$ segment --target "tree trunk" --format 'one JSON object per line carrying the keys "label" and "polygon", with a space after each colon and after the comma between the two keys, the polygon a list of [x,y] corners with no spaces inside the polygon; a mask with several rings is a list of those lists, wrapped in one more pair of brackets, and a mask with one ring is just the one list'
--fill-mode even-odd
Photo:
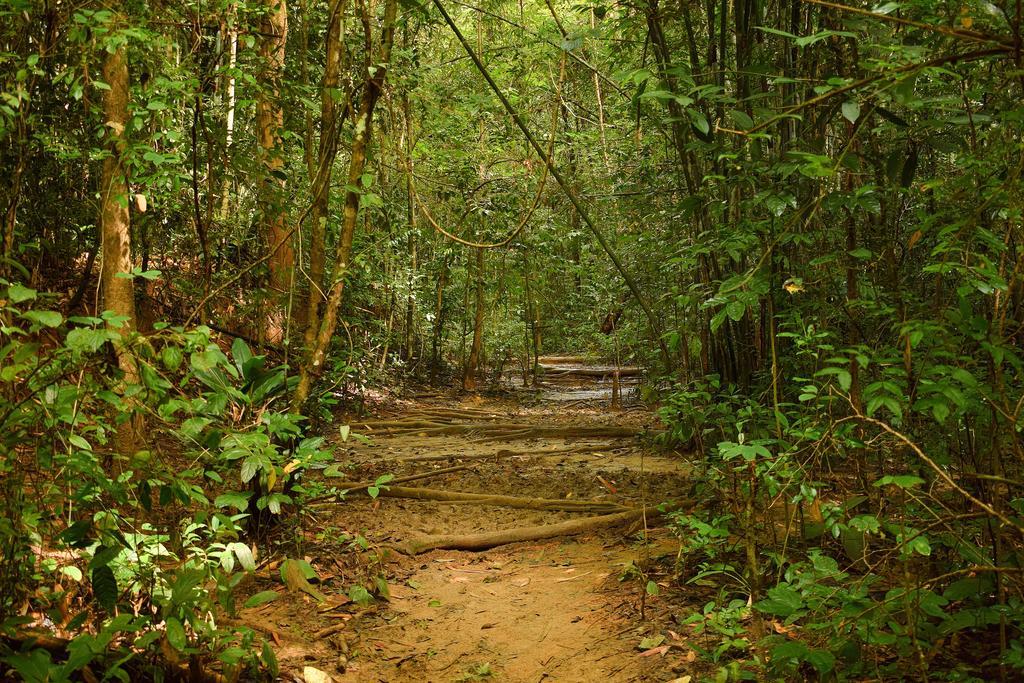
{"label": "tree trunk", "polygon": [[343,50],[345,0],[334,0],[328,22],[326,45],[326,59],[321,96],[321,121],[318,160],[312,181],[313,201],[310,217],[311,233],[308,293],[306,299],[305,344],[307,351],[311,353],[315,343],[320,321],[320,307],[324,300],[325,240],[332,172],[338,149],[338,133],[345,116],[347,103],[339,107],[335,100],[340,78]]}
{"label": "tree trunk", "polygon": [[[337,326],[337,319],[344,292],[344,283],[350,263],[353,239],[358,218],[361,193],[357,190],[365,166],[367,150],[371,140],[373,113],[381,93],[390,60],[397,10],[397,0],[386,0],[379,54],[366,54],[366,77],[358,115],[355,121],[349,168],[342,229],[337,248],[333,273],[322,320],[307,363],[303,364],[292,404],[293,410],[301,413],[311,393],[313,382],[322,372],[330,344]],[[371,23],[366,6],[361,5],[368,44]]]}
{"label": "tree trunk", "polygon": [[[412,187],[414,167],[413,162],[413,150],[414,146],[411,108],[407,93],[402,94],[403,116],[405,123],[406,162],[405,169],[406,178],[407,200],[409,273],[405,317],[405,341],[404,360],[411,365],[415,360],[416,339],[415,328],[415,292],[417,261],[417,241],[415,200]],[[408,37],[406,36],[405,43],[408,48]]]}
{"label": "tree trunk", "polygon": [[430,379],[431,385],[436,384],[441,364],[440,353],[444,330],[445,315],[444,298],[444,291],[447,284],[448,274],[448,256],[446,255],[442,263],[441,272],[438,279],[434,317],[434,322],[432,338],[432,343]]}
{"label": "tree trunk", "polygon": [[532,384],[536,385],[538,380],[539,361],[541,353],[541,334],[538,304],[535,299],[531,285],[531,274],[528,255],[524,250],[523,258],[524,276],[524,289],[526,300],[526,309],[528,338],[532,347],[532,361],[530,371]]}
{"label": "tree trunk", "polygon": [[[231,17],[228,31],[229,68],[226,87],[226,107],[224,161],[224,165],[227,169],[230,164],[230,155],[233,139],[235,115],[235,93],[236,83],[234,73],[237,61],[238,32],[234,25],[234,17]],[[230,175],[226,172],[223,178],[221,192],[219,218],[220,222],[226,222],[230,214]]]}
{"label": "tree trunk", "polygon": [[476,380],[482,344],[484,317],[484,249],[476,248],[475,296],[475,311],[473,339],[469,356],[466,363],[463,375],[463,389],[469,391],[476,391]]}
{"label": "tree trunk", "polygon": [[280,343],[284,340],[285,326],[284,302],[292,283],[294,264],[294,251],[287,236],[283,144],[282,132],[284,120],[280,98],[285,59],[287,32],[287,0],[268,0],[267,13],[260,25],[260,54],[261,62],[260,87],[256,107],[256,120],[263,172],[259,195],[261,232],[271,253],[268,263],[270,274],[268,284],[271,301],[268,307],[264,334],[269,343]]}
{"label": "tree trunk", "polygon": [[[118,275],[132,272],[129,202],[129,193],[124,162],[122,156],[125,147],[124,132],[128,118],[129,74],[124,48],[120,48],[108,55],[103,67],[103,77],[109,88],[103,94],[103,114],[107,131],[106,144],[108,155],[103,161],[100,221],[102,253],[101,283],[102,308],[119,316],[110,326],[126,337],[135,330],[136,320],[133,280]],[[121,455],[129,456],[134,453],[141,427],[140,420],[135,416],[119,425],[115,438],[116,449]],[[137,383],[140,379],[136,360],[125,346],[123,337],[115,344],[119,366],[124,374],[122,387]]]}

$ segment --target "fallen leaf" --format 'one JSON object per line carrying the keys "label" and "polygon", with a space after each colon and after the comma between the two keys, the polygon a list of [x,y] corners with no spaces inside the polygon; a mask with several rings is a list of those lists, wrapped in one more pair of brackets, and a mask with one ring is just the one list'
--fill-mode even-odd
{"label": "fallen leaf", "polygon": [[663,656],[667,653],[670,648],[670,645],[663,645],[656,647],[652,648],[645,651],[640,654],[641,657],[647,657],[655,655],[659,655]]}
{"label": "fallen leaf", "polygon": [[690,683],[692,679],[691,675],[687,675],[672,680],[667,683]]}
{"label": "fallen leaf", "polygon": [[518,579],[511,582],[513,586],[518,587],[524,587],[530,583],[530,578],[526,577],[527,578]]}
{"label": "fallen leaf", "polygon": [[312,586],[305,576],[302,566],[298,560],[287,559],[282,566],[281,575],[286,586],[292,591],[300,591],[305,593],[322,603],[328,600],[327,596]]}
{"label": "fallen leaf", "polygon": [[310,666],[303,667],[303,678],[306,683],[333,683],[333,678],[325,672]]}
{"label": "fallen leaf", "polygon": [[327,600],[318,608],[321,613],[332,611],[342,606],[351,602],[351,599],[346,595],[341,594],[329,596]]}
{"label": "fallen leaf", "polygon": [[641,640],[638,646],[640,650],[648,650],[655,648],[663,643],[665,639],[664,635],[659,635],[647,637]]}

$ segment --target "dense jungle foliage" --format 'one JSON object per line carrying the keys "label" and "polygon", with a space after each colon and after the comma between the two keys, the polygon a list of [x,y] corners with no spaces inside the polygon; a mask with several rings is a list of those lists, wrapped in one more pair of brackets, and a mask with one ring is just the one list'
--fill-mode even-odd
{"label": "dense jungle foliage", "polygon": [[680,546],[672,590],[712,584],[718,597],[680,622],[700,624],[719,680],[1018,680],[1024,673],[1024,183],[1024,77],[1021,0],[917,0],[849,5],[821,0],[626,0],[615,2],[408,0],[109,0],[0,0],[0,277],[0,670],[30,681],[141,679],[207,671],[232,680],[275,676],[274,648],[259,633],[233,625],[235,590],[255,566],[273,521],[299,528],[304,501],[332,492],[299,474],[334,461],[330,444],[351,434],[331,417],[374,388],[428,383],[477,390],[509,380],[530,383],[544,352],[580,352],[648,368],[643,393],[667,426],[660,443],[695,458],[697,509],[671,517]]}

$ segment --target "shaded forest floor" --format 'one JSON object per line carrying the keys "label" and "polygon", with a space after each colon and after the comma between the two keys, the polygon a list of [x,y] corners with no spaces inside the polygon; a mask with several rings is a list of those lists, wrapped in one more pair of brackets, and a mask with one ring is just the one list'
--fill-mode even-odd
{"label": "shaded forest floor", "polygon": [[[675,556],[679,543],[654,519],[573,536],[503,545],[483,552],[436,550],[412,556],[394,551],[420,539],[548,524],[586,517],[595,513],[522,509],[388,497],[387,489],[378,499],[350,493],[343,502],[325,502],[307,510],[300,541],[330,600],[321,605],[301,591],[244,613],[244,621],[273,636],[284,673],[298,674],[311,665],[339,680],[366,681],[670,681],[695,673],[694,655],[672,630],[673,615],[700,609],[701,600],[694,596],[694,605],[669,605],[665,595],[646,595],[647,575],[638,569]],[[350,420],[353,432],[370,437],[369,444],[351,438],[338,447],[352,463],[345,478],[370,481],[383,474],[404,476],[468,465],[466,469],[407,484],[415,487],[572,501],[587,500],[630,506],[650,505],[682,497],[688,486],[687,465],[680,457],[657,453],[648,443],[655,416],[637,405],[610,411],[598,379],[538,394],[503,394],[492,398],[432,396],[386,402],[373,410],[379,417]],[[355,581],[370,586],[378,575],[387,578],[387,593],[366,606],[335,597]],[[418,424],[473,425],[438,435],[436,427],[384,427],[380,418]],[[520,434],[513,439],[487,433],[494,425],[513,423]],[[573,436],[595,427],[637,436]],[[275,587],[274,572],[254,584],[253,592]],[[540,427],[539,434],[521,433],[523,424]]]}

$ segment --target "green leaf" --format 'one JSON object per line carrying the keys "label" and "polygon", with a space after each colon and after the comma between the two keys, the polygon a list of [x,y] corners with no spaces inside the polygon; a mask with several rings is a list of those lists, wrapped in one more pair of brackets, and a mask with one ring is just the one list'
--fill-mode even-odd
{"label": "green leaf", "polygon": [[638,645],[638,648],[642,650],[649,650],[662,644],[665,640],[665,636],[660,634],[643,638]]}
{"label": "green leaf", "polygon": [[815,649],[809,651],[804,659],[813,666],[818,673],[822,675],[827,674],[834,669],[836,660],[835,655],[828,651],[819,649]]}
{"label": "green leaf", "polygon": [[278,592],[271,590],[267,590],[255,594],[247,599],[244,604],[244,608],[253,608],[270,602],[277,599],[281,596]]}
{"label": "green leaf", "polygon": [[247,492],[228,492],[217,496],[214,501],[214,505],[219,508],[232,507],[240,511],[247,509],[249,500],[253,494],[250,490]]}
{"label": "green leaf", "polygon": [[842,104],[841,108],[843,117],[852,123],[856,122],[860,115],[860,107],[859,103],[853,100],[848,100]]}
{"label": "green leaf", "polygon": [[44,311],[32,310],[21,313],[21,317],[45,327],[56,328],[63,322],[63,317],[59,312],[53,311]]}
{"label": "green leaf", "polygon": [[123,548],[116,546],[100,546],[95,552],[89,564],[90,570],[109,565],[121,552]]}
{"label": "green leaf", "polygon": [[907,542],[906,549],[910,552],[916,553],[925,556],[930,556],[931,552],[931,548],[930,543],[926,537],[922,535],[913,538]]}
{"label": "green leaf", "polygon": [[231,350],[235,365],[239,372],[244,375],[244,369],[246,364],[252,359],[253,355],[249,347],[244,340],[240,338],[236,338],[232,345]]}
{"label": "green leaf", "polygon": [[76,353],[95,352],[107,342],[111,337],[112,332],[102,329],[77,328],[70,331],[65,338],[65,345],[71,350]]}
{"label": "green leaf", "polygon": [[7,297],[11,300],[12,303],[20,303],[26,301],[35,299],[37,296],[37,291],[26,287],[20,284],[13,284],[8,287]]}
{"label": "green leaf", "polygon": [[925,480],[919,477],[911,475],[887,475],[874,482],[874,486],[879,487],[891,485],[904,489],[912,488],[925,483]]}
{"label": "green leaf", "polygon": [[105,564],[92,568],[91,575],[91,585],[94,597],[99,604],[108,612],[112,612],[115,608],[119,593],[115,576],[111,568]]}
{"label": "green leaf", "polygon": [[176,617],[168,617],[166,620],[166,634],[168,643],[178,651],[183,651],[187,646],[187,639],[183,625]]}
{"label": "green leaf", "polygon": [[707,135],[710,131],[710,125],[707,119],[702,113],[690,110],[692,122],[695,128],[702,134]]}
{"label": "green leaf", "polygon": [[784,617],[788,617],[804,606],[802,595],[787,584],[781,583],[767,591],[768,598],[757,603],[756,608],[763,612]]}
{"label": "green leaf", "polygon": [[363,606],[370,604],[374,601],[372,594],[363,586],[359,584],[350,586],[348,593],[348,597],[357,604]]}
{"label": "green leaf", "polygon": [[754,122],[749,115],[742,111],[733,109],[734,110],[729,110],[728,114],[735,124],[741,129],[748,129],[754,127]]}
{"label": "green leaf", "polygon": [[166,346],[161,353],[161,360],[164,366],[169,372],[176,372],[183,362],[183,354],[181,349],[176,346]]}
{"label": "green leaf", "polygon": [[740,321],[743,317],[746,311],[746,306],[743,302],[737,301],[732,301],[726,307],[726,312],[730,319],[736,322]]}
{"label": "green leaf", "polygon": [[845,368],[832,366],[821,369],[815,373],[815,377],[823,376],[834,375],[840,387],[843,391],[848,391],[852,385],[852,377],[849,371]]}
{"label": "green leaf", "polygon": [[240,565],[247,571],[255,571],[256,566],[254,557],[252,551],[246,544],[239,542],[233,542],[228,544],[227,548],[234,553],[238,560]]}
{"label": "green leaf", "polygon": [[240,473],[242,483],[246,483],[250,481],[261,467],[261,463],[258,457],[254,456],[250,456],[243,462]]}

